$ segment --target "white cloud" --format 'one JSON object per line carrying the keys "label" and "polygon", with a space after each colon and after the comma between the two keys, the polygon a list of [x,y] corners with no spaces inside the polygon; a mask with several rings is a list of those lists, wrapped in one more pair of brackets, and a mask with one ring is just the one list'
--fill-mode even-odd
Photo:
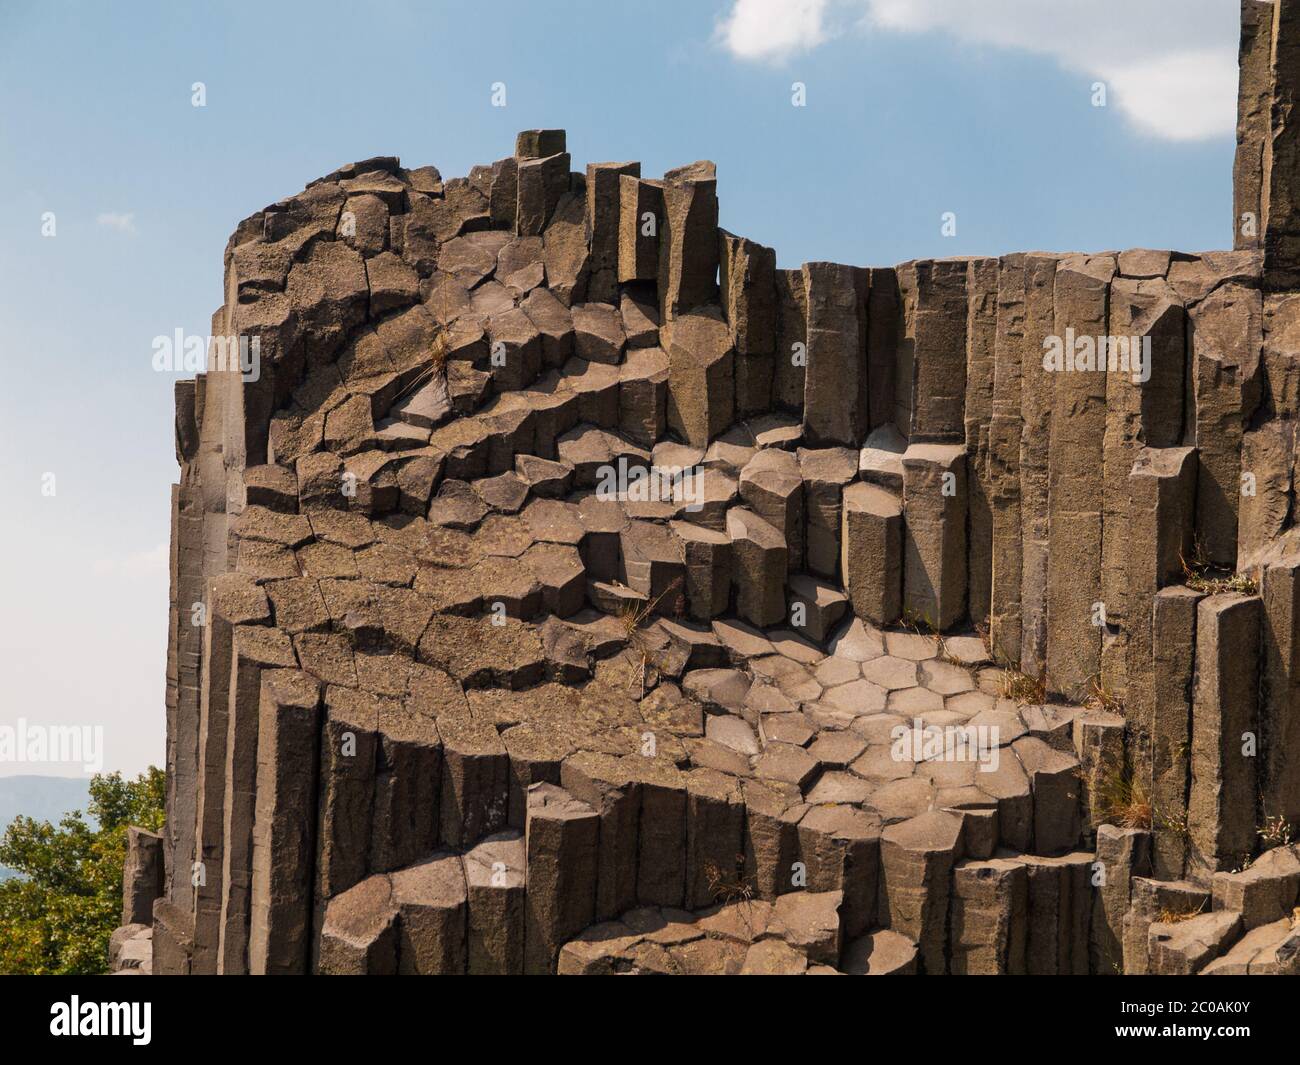
{"label": "white cloud", "polygon": [[126,234],[135,234],[134,213],[104,212],[97,215],[97,223],[102,226],[114,229]]}
{"label": "white cloud", "polygon": [[1170,140],[1195,140],[1230,134],[1235,127],[1239,11],[1236,4],[1215,0],[1126,0],[836,0],[783,5],[777,0],[736,0],[728,17],[721,23],[719,36],[724,46],[739,59],[780,61],[809,51],[856,26],[867,33],[943,33],[969,45],[1019,50],[1048,57],[1068,72],[1107,83],[1108,99],[1140,132]]}
{"label": "white cloud", "polygon": [[718,35],[724,47],[741,59],[782,61],[793,55],[810,51],[828,39],[823,23],[828,0],[736,0],[732,12],[719,23]]}

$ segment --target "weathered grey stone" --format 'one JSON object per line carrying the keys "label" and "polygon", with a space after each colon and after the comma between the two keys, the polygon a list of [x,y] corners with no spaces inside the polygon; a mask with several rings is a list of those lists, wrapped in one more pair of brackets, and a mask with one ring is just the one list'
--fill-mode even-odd
{"label": "weathered grey stone", "polygon": [[681,542],[684,567],[684,588],[688,615],[699,621],[707,621],[725,612],[730,601],[732,573],[732,547],[730,537],[725,533],[686,522],[675,521],[669,524],[673,532]]}
{"label": "weathered grey stone", "polygon": [[1260,725],[1262,758],[1259,770],[1262,814],[1266,817],[1281,817],[1291,824],[1300,823],[1300,761],[1288,753],[1294,748],[1298,719],[1296,708],[1300,703],[1300,648],[1296,640],[1300,618],[1300,582],[1297,578],[1297,564],[1300,560],[1292,537],[1286,536],[1266,552],[1259,571],[1262,606],[1262,678],[1260,712]]}
{"label": "weathered grey stone", "polygon": [[1240,934],[1241,922],[1238,914],[1228,911],[1220,911],[1201,915],[1176,923],[1153,923],[1148,932],[1148,946],[1151,975],[1191,975],[1200,971],[1204,966],[1222,953]]}
{"label": "weathered grey stone", "polygon": [[900,265],[896,270],[901,299],[900,332],[896,355],[895,423],[911,443],[953,443],[965,438],[964,409],[966,382],[967,266],[965,260],[914,261]]}
{"label": "weathered grey stone", "polygon": [[882,929],[859,938],[848,944],[841,963],[842,972],[855,975],[915,975],[917,971],[917,945],[905,936],[888,929]]}
{"label": "weathered grey stone", "polygon": [[1102,824],[1096,832],[1096,872],[1092,881],[1096,884],[1091,925],[1090,946],[1091,972],[1100,975],[1123,974],[1122,934],[1124,917],[1129,908],[1132,878],[1149,876],[1150,835],[1146,830]]}
{"label": "weathered grey stone", "polygon": [[1028,881],[1026,967],[1029,975],[1087,975],[1089,971],[1089,932],[1093,901],[1092,877],[1095,855],[1079,852],[1052,859],[1024,854],[1018,859],[1025,865]]}
{"label": "weathered grey stone", "polygon": [[644,180],[628,175],[621,175],[619,179],[620,198],[619,209],[618,281],[623,282],[656,280],[659,268],[659,244],[664,216],[663,182]]}
{"label": "weathered grey stone", "polygon": [[717,232],[718,204],[713,163],[702,162],[666,173],[662,190],[663,202],[662,229],[660,233],[658,278],[662,320],[666,323],[671,319],[716,301],[719,248]]}
{"label": "weathered grey stone", "polygon": [[1203,878],[1216,870],[1234,868],[1253,850],[1257,783],[1258,717],[1258,660],[1261,607],[1259,598],[1223,593],[1203,599],[1197,608],[1196,667],[1191,740],[1191,779],[1188,802],[1188,869],[1193,879]]}
{"label": "weathered grey stone", "polygon": [[858,447],[867,434],[869,418],[865,322],[868,276],[864,269],[821,262],[803,265],[807,304],[807,361],[804,390],[803,432],[812,445]]}
{"label": "weathered grey stone", "polygon": [[[1109,373],[1097,371],[1096,338],[1107,336],[1107,294],[1116,263],[1108,256],[1079,256],[1062,259],[1055,272],[1053,333],[1060,339],[1063,366],[1058,367],[1045,354],[1043,361],[1054,369],[1044,371],[1051,404],[1048,470],[1050,534],[1053,543],[1071,543],[1071,550],[1048,552],[1046,595],[1046,665],[1049,685],[1071,697],[1083,697],[1089,679],[1100,673],[1102,636],[1096,605],[1102,601],[1102,516],[1104,504],[1103,462]],[[1074,352],[1065,350],[1069,336],[1076,337]],[[1093,348],[1091,368],[1087,357],[1089,345]]]}
{"label": "weathered grey stone", "polygon": [[667,423],[683,440],[697,447],[707,447],[710,441],[730,425],[734,416],[734,355],[727,326],[715,310],[707,308],[678,315],[661,329],[669,359]]}
{"label": "weathered grey stone", "polygon": [[810,891],[838,893],[841,897],[839,930],[845,938],[858,936],[876,925],[879,890],[880,857],[880,824],[871,814],[848,806],[827,804],[810,807],[799,822],[798,831],[800,853],[807,870],[807,886]]}
{"label": "weathered grey stone", "polygon": [[530,236],[543,234],[562,196],[569,191],[570,159],[568,153],[561,151],[551,155],[535,158],[520,158],[517,168],[517,190],[515,232],[517,236]]}
{"label": "weathered grey stone", "polygon": [[798,452],[800,474],[803,479],[803,509],[806,519],[805,551],[807,568],[814,573],[834,579],[839,573],[843,491],[856,479],[859,454],[855,449],[833,448],[810,450],[801,448]]}
{"label": "weathered grey stone", "polygon": [[990,975],[1023,975],[1026,971],[1028,880],[1024,865],[1008,859],[994,859],[987,861],[961,861],[954,866],[950,916],[951,972],[955,974]]}
{"label": "weathered grey stone", "polygon": [[586,170],[587,200],[587,231],[591,249],[591,279],[588,290],[588,300],[613,303],[617,296],[620,224],[620,181],[623,175],[640,178],[640,164],[636,162],[589,163]]}
{"label": "weathered grey stone", "polygon": [[960,853],[961,821],[950,814],[931,811],[885,828],[882,833],[880,848],[882,873],[881,884],[880,918],[889,922],[888,927],[917,942],[924,972],[942,975],[948,971],[944,947],[947,941],[951,870]]}
{"label": "weathered grey stone", "polygon": [[856,615],[877,625],[891,624],[898,619],[902,609],[904,554],[903,512],[899,499],[884,488],[863,482],[846,487],[843,497],[840,571]]}
{"label": "weathered grey stone", "polygon": [[311,876],[316,853],[317,746],[320,729],[319,689],[315,681],[295,671],[272,671],[263,676],[258,729],[256,811],[252,837],[252,870],[248,956],[250,974],[300,974],[307,971],[311,928]]}
{"label": "weathered grey stone", "polygon": [[788,569],[792,572],[803,570],[804,512],[803,484],[799,463],[794,454],[774,448],[768,448],[759,451],[741,471],[739,482],[740,497],[759,517],[778,530],[786,544]]}
{"label": "weathered grey stone", "polygon": [[1300,847],[1293,845],[1269,849],[1241,872],[1215,872],[1211,880],[1214,909],[1233,911],[1241,915],[1244,929],[1250,930],[1283,918],[1292,918],[1300,888]]}
{"label": "weathered grey stone", "polygon": [[517,832],[505,832],[486,837],[462,856],[467,893],[467,970],[470,975],[515,975],[523,972],[525,932],[525,894],[526,846],[523,836]]}
{"label": "weathered grey stone", "polygon": [[1193,415],[1198,456],[1198,480],[1196,496],[1196,525],[1206,560],[1228,568],[1237,565],[1238,516],[1242,499],[1242,435],[1260,400],[1263,307],[1259,290],[1241,284],[1225,284],[1188,308],[1188,331],[1193,393],[1189,414]]}
{"label": "weathered grey stone", "polygon": [[831,582],[801,574],[789,579],[790,625],[816,643],[825,643],[850,604],[849,597]]}
{"label": "weathered grey stone", "polygon": [[1146,975],[1149,971],[1149,945],[1148,934],[1151,925],[1172,916],[1182,917],[1197,914],[1207,909],[1209,900],[1207,891],[1188,882],[1179,880],[1166,882],[1144,877],[1133,877],[1130,883],[1130,906],[1124,917],[1122,927],[1122,949],[1123,971],[1124,975]]}
{"label": "weathered grey stone", "polygon": [[154,901],[163,894],[164,885],[163,836],[131,825],[127,830],[126,851],[123,873],[123,900],[122,925],[140,924],[147,925],[152,923]]}
{"label": "weathered grey stone", "polygon": [[736,412],[741,416],[765,412],[771,408],[776,328],[775,252],[771,249],[719,229],[720,255],[720,301],[732,334],[733,345],[736,351]]}
{"label": "weathered grey stone", "polygon": [[775,271],[775,284],[777,295],[777,340],[774,359],[773,402],[786,410],[798,412],[802,411],[807,358],[807,296],[802,270],[779,270]]}
{"label": "weathered grey stone", "polygon": [[903,610],[938,631],[946,630],[965,613],[967,580],[966,479],[965,453],[959,445],[912,444],[904,454],[903,533]]}
{"label": "weathered grey stone", "polygon": [[[1151,743],[1151,799],[1154,823],[1152,866],[1154,875],[1162,879],[1178,879],[1183,875],[1186,853],[1187,788],[1190,777],[1192,698],[1196,640],[1197,609],[1203,595],[1180,585],[1162,590],[1153,599],[1151,638],[1152,653],[1151,672],[1153,687],[1150,722],[1146,729]],[[1135,664],[1134,677],[1142,676],[1144,666]]]}
{"label": "weathered grey stone", "polygon": [[780,531],[752,511],[740,507],[727,511],[727,535],[731,542],[732,578],[736,591],[736,607],[738,615],[757,626],[777,625],[785,616],[785,584],[788,550]]}
{"label": "weathered grey stone", "polygon": [[[1111,590],[1106,599],[1108,619],[1112,603],[1121,603],[1120,614],[1128,635],[1123,676],[1116,678],[1103,660],[1101,685],[1130,707],[1134,736],[1132,747],[1135,777],[1150,780],[1157,676],[1148,666],[1157,650],[1154,641],[1154,599],[1160,589],[1180,579],[1193,549],[1195,513],[1196,457],[1194,449],[1178,448],[1150,449],[1142,448],[1128,478],[1128,502],[1126,510],[1126,541],[1122,556],[1109,559],[1111,566],[1126,569],[1126,584]],[[1170,649],[1159,648],[1162,655]]]}
{"label": "weathered grey stone", "polygon": [[567,939],[592,923],[595,917],[599,818],[595,810],[553,784],[541,783],[533,785],[528,792],[526,841],[526,877],[524,969],[526,973],[545,974],[553,972],[560,947]]}
{"label": "weathered grey stone", "polygon": [[1046,670],[1049,502],[1049,457],[1055,376],[1043,368],[1044,342],[1058,334],[1055,321],[1054,294],[1058,257],[1028,253],[1024,258],[1024,324],[1020,347],[1022,351],[1019,414],[1019,469],[1021,535],[1019,604],[1021,621],[1019,666],[1026,673],[1037,678]]}
{"label": "weathered grey stone", "polygon": [[321,931],[316,972],[326,975],[396,975],[398,942],[397,909],[392,897],[392,885],[388,875],[380,874],[368,878],[330,900],[326,906]]}

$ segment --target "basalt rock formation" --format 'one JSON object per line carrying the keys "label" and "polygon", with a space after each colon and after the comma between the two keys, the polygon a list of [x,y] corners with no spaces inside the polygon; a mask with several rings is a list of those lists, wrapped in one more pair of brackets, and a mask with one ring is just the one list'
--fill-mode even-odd
{"label": "basalt rock formation", "polygon": [[1233,250],[1195,254],[1150,250],[933,260],[875,269],[820,262],[778,270],[773,250],[719,229],[715,166],[702,161],[647,179],[634,161],[572,168],[562,130],[520,133],[513,155],[456,179],[380,157],[346,166],[240,223],[225,252],[225,294],[212,334],[257,339],[253,370],[224,364],[178,386],[167,711],[168,785],[164,880],[150,927],[121,937],[159,973],[845,972],[850,973],[1297,973],[1300,855],[1285,827],[1300,824],[1300,567],[1294,512],[1300,385],[1300,127],[1288,120],[1300,83],[1300,2],[1244,0]]}

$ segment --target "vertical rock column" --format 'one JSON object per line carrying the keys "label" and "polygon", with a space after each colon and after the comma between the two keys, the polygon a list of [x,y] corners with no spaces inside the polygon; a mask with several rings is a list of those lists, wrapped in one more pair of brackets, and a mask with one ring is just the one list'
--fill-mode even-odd
{"label": "vertical rock column", "polygon": [[1237,249],[1258,248],[1265,223],[1264,214],[1267,202],[1264,184],[1267,159],[1271,165],[1272,46],[1275,4],[1269,0],[1241,0],[1241,32],[1238,63],[1239,75],[1236,152],[1233,169],[1233,247]]}
{"label": "vertical rock column", "polygon": [[[1103,442],[1105,434],[1107,373],[1095,368],[1099,340],[1107,335],[1107,294],[1116,267],[1112,258],[1076,256],[1061,262],[1056,273],[1054,296],[1055,335],[1060,339],[1065,363],[1043,382],[1051,397],[1051,426],[1048,463],[1050,549],[1047,564],[1047,675],[1050,688],[1072,697],[1083,697],[1090,680],[1099,674],[1104,620],[1100,611],[1102,583]],[[1089,345],[1094,362],[1087,363]]]}
{"label": "vertical rock column", "polygon": [[1130,905],[1131,878],[1149,875],[1149,834],[1143,830],[1104,824],[1097,831],[1094,876],[1095,889],[1090,944],[1091,970],[1094,975],[1123,975],[1123,922]]}
{"label": "vertical rock column", "polygon": [[1191,783],[1188,814],[1190,876],[1200,881],[1216,870],[1233,868],[1252,852],[1255,844],[1258,738],[1258,664],[1261,606],[1259,598],[1223,593],[1206,598],[1198,606],[1195,683],[1191,745]]}
{"label": "vertical rock column", "polygon": [[258,733],[263,670],[296,666],[296,660],[287,636],[266,626],[239,625],[234,631],[227,717],[227,731],[223,818],[222,900],[217,969],[220,974],[241,975],[248,973],[248,946],[252,865],[252,846],[256,793]]}
{"label": "vertical rock column", "polygon": [[[1103,487],[1101,600],[1105,605],[1108,627],[1103,636],[1100,671],[1102,687],[1122,701],[1129,678],[1126,663],[1129,630],[1149,618],[1150,598],[1155,590],[1146,576],[1139,587],[1130,583],[1127,563],[1145,548],[1141,539],[1131,534],[1130,475],[1144,443],[1148,449],[1171,449],[1183,442],[1183,413],[1185,386],[1185,313],[1181,301],[1162,278],[1136,280],[1117,277],[1110,289],[1108,332],[1114,339],[1098,349],[1099,366],[1105,370],[1106,388],[1105,435],[1103,445]],[[1195,484],[1195,469],[1186,491],[1186,540],[1181,553],[1190,557]],[[1179,558],[1175,552],[1171,570],[1161,571],[1159,585],[1181,572]]]}
{"label": "vertical rock column", "polygon": [[525,911],[524,972],[531,974],[552,974],[560,948],[566,940],[591,924],[595,916],[599,819],[596,811],[553,784],[540,783],[529,787],[525,844],[527,861]]}
{"label": "vertical rock column", "polygon": [[1300,553],[1294,537],[1287,537],[1272,548],[1261,566],[1262,634],[1262,667],[1264,671],[1260,717],[1261,745],[1262,749],[1260,791],[1263,817],[1283,817],[1292,824],[1300,823],[1300,731]]}
{"label": "vertical rock column", "polygon": [[1154,654],[1166,655],[1173,649],[1156,646],[1154,628],[1154,600],[1158,590],[1180,578],[1183,562],[1192,552],[1195,513],[1196,453],[1193,448],[1147,448],[1140,451],[1127,479],[1126,536],[1122,554],[1117,547],[1112,564],[1120,569],[1122,580],[1115,583],[1127,598],[1127,685],[1124,698],[1130,733],[1128,744],[1135,781],[1151,786],[1155,738],[1167,736],[1177,722],[1161,720],[1162,715],[1186,700],[1156,705],[1157,685],[1163,682],[1154,669]]}
{"label": "vertical rock column", "polygon": [[569,191],[570,158],[565,148],[566,137],[564,130],[536,130],[521,132],[517,138],[515,155],[518,159],[515,231],[517,236],[538,236],[543,234],[562,197]]}
{"label": "vertical rock column", "polygon": [[1087,975],[1089,971],[1089,941],[1093,895],[1091,882],[1095,862],[1093,854],[1074,852],[1057,858],[1022,855],[1019,860],[1024,864],[1027,875],[1027,905],[1026,970],[1029,975]]}
{"label": "vertical rock column", "polygon": [[1234,282],[1221,285],[1189,309],[1189,354],[1193,393],[1192,430],[1199,457],[1196,524],[1201,548],[1207,560],[1226,569],[1236,566],[1238,547],[1238,518],[1242,499],[1241,484],[1243,433],[1259,402],[1263,306],[1259,289]]}
{"label": "vertical rock column", "polygon": [[873,430],[894,424],[896,383],[901,329],[899,318],[901,299],[896,271],[891,267],[870,268],[867,308],[867,334],[866,353],[869,387],[869,424]]}
{"label": "vertical rock column", "polygon": [[965,613],[967,550],[966,527],[966,456],[962,445],[912,444],[904,454],[903,612],[941,632],[956,622]]}
{"label": "vertical rock column", "polygon": [[993,521],[991,500],[992,474],[990,450],[997,340],[999,262],[995,259],[976,259],[967,263],[966,390],[964,406],[965,443],[969,470],[968,486],[969,540],[968,545],[969,613],[973,621],[984,624],[991,612]]}
{"label": "vertical rock column", "polygon": [[1185,868],[1187,797],[1190,780],[1191,706],[1195,656],[1197,608],[1204,595],[1180,585],[1161,590],[1153,599],[1151,626],[1151,693],[1145,728],[1150,735],[1151,753],[1150,799],[1153,813],[1152,874],[1163,880],[1181,879]]}
{"label": "vertical rock column", "polygon": [[617,269],[619,282],[654,281],[658,274],[660,228],[662,224],[664,207],[662,182],[640,179],[629,174],[619,176],[619,219]]}
{"label": "vertical rock column", "polygon": [[902,508],[898,497],[882,487],[859,481],[844,490],[841,542],[841,577],[856,615],[877,625],[888,625],[896,621],[901,611],[903,579],[903,529]]}
{"label": "vertical rock column", "polygon": [[123,906],[121,924],[151,924],[154,901],[162,895],[164,872],[162,836],[131,825],[127,831],[127,841],[123,875]]}
{"label": "vertical rock column", "polygon": [[586,174],[587,194],[587,238],[590,246],[589,275],[587,301],[613,303],[617,301],[621,214],[621,181],[625,176],[635,181],[640,175],[640,164],[636,162],[588,163]]}
{"label": "vertical rock column", "polygon": [[168,780],[165,835],[168,841],[168,898],[192,911],[191,867],[195,858],[195,837],[198,785],[198,736],[202,682],[201,672],[203,627],[195,623],[195,608],[204,604],[203,549],[203,515],[196,467],[188,466],[183,471],[178,501],[173,517],[176,562],[172,584],[175,590],[177,683],[176,708],[168,745]]}
{"label": "vertical rock column", "polygon": [[1271,87],[1270,130],[1265,139],[1262,186],[1263,235],[1265,288],[1273,291],[1300,288],[1300,130],[1290,118],[1300,97],[1300,6],[1292,0],[1278,0],[1274,10],[1271,58]]}
{"label": "vertical rock column", "polygon": [[718,210],[715,167],[711,162],[703,161],[665,173],[664,177],[662,230],[660,234],[658,276],[662,323],[696,308],[717,302],[718,289],[716,281],[719,263]]}
{"label": "vertical rock column", "polygon": [[864,269],[815,261],[803,266],[807,303],[807,364],[804,391],[803,425],[806,439],[815,446],[858,446],[867,433],[869,416],[866,350],[866,309],[868,274]]}
{"label": "vertical rock column", "polygon": [[667,425],[686,442],[700,449],[706,448],[713,437],[723,432],[733,422],[735,406],[734,353],[728,328],[715,309],[709,308],[675,318],[663,328],[664,344],[669,356],[669,376],[667,406]]}
{"label": "vertical rock column", "polygon": [[925,973],[942,976],[947,970],[946,947],[948,935],[950,884],[954,862],[961,857],[962,824],[959,818],[945,812],[931,811],[884,829],[881,836],[880,855],[882,869],[880,911],[881,923],[917,942]]}
{"label": "vertical rock column", "polygon": [[998,263],[996,325],[993,365],[993,389],[987,453],[988,498],[991,511],[991,558],[989,620],[990,641],[997,659],[1016,665],[1020,664],[1021,632],[1021,594],[1023,539],[1020,474],[1022,349],[1025,345],[1025,258],[1020,254],[1004,257]]}
{"label": "vertical rock column", "polygon": [[312,876],[316,847],[318,746],[321,738],[318,683],[299,671],[270,671],[263,679],[260,710],[256,811],[253,833],[249,972],[255,975],[303,974],[308,968],[312,923]]}
{"label": "vertical rock column", "polygon": [[801,448],[798,452],[799,467],[802,478],[803,508],[806,521],[805,545],[806,567],[810,572],[832,579],[838,576],[841,551],[842,502],[844,489],[855,482],[858,472],[859,453],[856,449],[832,448],[810,450]]}
{"label": "vertical rock column", "polygon": [[736,360],[735,373],[736,412],[738,417],[764,413],[771,410],[776,336],[775,252],[771,249],[720,230],[720,298],[726,319],[730,327]]}
{"label": "vertical rock column", "polygon": [[224,790],[226,779],[229,693],[233,636],[231,623],[215,609],[214,596],[206,599],[207,616],[203,632],[203,688],[201,693],[199,723],[199,793],[196,811],[196,861],[200,863],[194,889],[195,931],[195,952],[191,972],[198,974],[217,973],[223,891],[224,831]]}
{"label": "vertical rock column", "polygon": [[1056,336],[1054,297],[1058,259],[1049,256],[1025,255],[1025,316],[1021,387],[1021,430],[1019,462],[1022,534],[1020,607],[1021,617],[1020,668],[1036,678],[1045,671],[1047,647],[1048,532],[1049,513],[1048,468],[1055,380],[1044,368],[1044,341]]}
{"label": "vertical rock column", "polygon": [[1028,902],[1028,880],[1024,864],[1006,859],[993,859],[986,861],[963,861],[954,866],[950,917],[951,973],[961,975],[1024,975],[1026,971],[1026,949]]}
{"label": "vertical rock column", "polygon": [[801,270],[775,270],[775,281],[777,308],[777,338],[774,363],[773,404],[792,412],[802,412],[807,360],[807,296],[803,274]]}
{"label": "vertical rock column", "polygon": [[910,442],[953,442],[965,439],[964,412],[966,385],[967,267],[965,260],[912,261],[896,268],[902,304],[895,387],[896,425]]}

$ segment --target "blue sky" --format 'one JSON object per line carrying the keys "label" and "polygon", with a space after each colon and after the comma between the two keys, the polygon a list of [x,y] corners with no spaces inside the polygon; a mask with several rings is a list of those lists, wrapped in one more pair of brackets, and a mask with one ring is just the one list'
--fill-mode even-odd
{"label": "blue sky", "polygon": [[[151,338],[178,330],[204,335],[221,295],[221,251],[236,222],[344,162],[395,153],[411,166],[434,163],[449,177],[510,153],[517,129],[564,126],[576,170],[590,161],[640,159],[647,176],[702,157],[717,161],[722,226],[775,247],[783,267],[821,258],[876,266],[921,256],[1154,246],[1196,250],[1229,246],[1237,3],[1225,0],[824,0],[621,3],[225,3],[80,4],[0,0],[0,447],[7,487],[0,513],[6,592],[0,619],[0,721],[105,726],[105,768],[133,772],[162,759],[168,485],[175,479],[170,376],[151,370]],[[73,767],[0,764],[0,773],[75,772]],[[491,107],[491,83],[506,83],[507,107]],[[792,82],[806,84],[807,107],[791,107]],[[956,212],[957,236],[941,236],[941,215]],[[1092,85],[1108,85],[1107,107],[1092,106]],[[191,106],[191,85],[206,84],[206,107]],[[55,213],[56,236],[41,236],[43,213]],[[43,474],[55,474],[55,496],[41,494]]]}

